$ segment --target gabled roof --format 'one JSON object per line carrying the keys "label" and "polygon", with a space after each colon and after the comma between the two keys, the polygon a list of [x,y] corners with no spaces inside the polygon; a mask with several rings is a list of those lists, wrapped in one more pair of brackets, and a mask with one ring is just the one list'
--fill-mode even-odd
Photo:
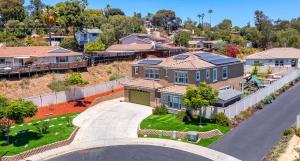
{"label": "gabled roof", "polygon": [[33,46],[29,47],[0,47],[0,57],[42,57],[61,56],[71,56],[82,55],[82,53],[76,52],[66,49],[60,47],[52,46]]}
{"label": "gabled roof", "polygon": [[127,81],[123,83],[125,86],[136,87],[141,88],[154,89],[158,89],[163,87],[163,85],[159,83],[160,82],[154,80],[138,79],[134,79]]}
{"label": "gabled roof", "polygon": [[267,50],[250,55],[245,59],[281,59],[296,58],[300,58],[300,49],[292,48],[274,48]]}

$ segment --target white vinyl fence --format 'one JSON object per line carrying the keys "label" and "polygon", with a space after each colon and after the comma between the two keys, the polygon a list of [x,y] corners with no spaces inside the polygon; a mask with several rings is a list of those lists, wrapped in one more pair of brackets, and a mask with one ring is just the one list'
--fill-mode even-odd
{"label": "white vinyl fence", "polygon": [[122,87],[121,81],[122,82],[128,79],[129,78],[122,78],[120,79],[108,82],[104,84],[88,86],[84,87],[78,87],[72,88],[68,91],[56,92],[44,95],[29,97],[30,98],[25,98],[25,100],[31,101],[39,107],[62,103],[74,100],[80,99],[91,96],[103,93],[104,92],[111,91],[114,89]]}
{"label": "white vinyl fence", "polygon": [[282,78],[278,80],[266,87],[261,89],[254,93],[231,105],[223,109],[224,114],[230,118],[232,118],[237,115],[242,111],[243,111],[259,102],[269,95],[282,87],[286,84],[300,76],[300,69],[295,69],[287,75],[286,75]]}

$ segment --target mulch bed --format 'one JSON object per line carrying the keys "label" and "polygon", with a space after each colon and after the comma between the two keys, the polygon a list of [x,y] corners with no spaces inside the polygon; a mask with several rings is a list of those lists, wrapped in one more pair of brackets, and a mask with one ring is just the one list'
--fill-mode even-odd
{"label": "mulch bed", "polygon": [[[116,89],[112,90],[114,91],[109,91],[96,95],[84,98],[79,100],[71,101],[59,104],[52,105],[38,108],[38,112],[36,114],[33,118],[36,119],[43,119],[51,117],[69,114],[78,113],[84,111],[93,105],[94,105],[103,101],[105,101],[120,97],[123,97],[124,93],[124,88],[120,88]],[[32,118],[27,118],[26,117],[25,122],[29,122]]]}

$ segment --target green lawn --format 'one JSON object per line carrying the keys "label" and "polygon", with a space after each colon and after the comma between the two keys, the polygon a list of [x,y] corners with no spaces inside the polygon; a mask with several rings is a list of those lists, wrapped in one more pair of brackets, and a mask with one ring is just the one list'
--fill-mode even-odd
{"label": "green lawn", "polygon": [[[73,127],[67,126],[68,123],[67,118],[69,117],[73,118],[77,116],[77,114],[70,114],[72,115],[68,115],[41,120],[38,120],[26,123],[13,125],[10,132],[10,145],[5,145],[6,141],[6,137],[2,136],[0,136],[0,154],[1,156],[7,152],[8,150],[9,152],[5,155],[8,156],[15,155],[28,150],[44,145],[48,144],[67,139],[71,134],[74,131],[75,127]],[[49,132],[46,134],[40,135],[37,131],[36,127],[32,125],[36,122],[41,122],[43,121],[49,121]]]}
{"label": "green lawn", "polygon": [[207,122],[206,120],[202,126],[200,126],[198,125],[198,121],[194,121],[187,123],[177,120],[175,115],[171,114],[166,114],[168,115],[152,115],[145,119],[141,124],[141,129],[153,129],[160,130],[177,131],[181,131],[185,132],[190,131],[197,131],[202,132],[209,131],[215,129],[219,129],[223,134],[227,133],[230,129],[229,127],[226,127],[218,125],[207,120]]}

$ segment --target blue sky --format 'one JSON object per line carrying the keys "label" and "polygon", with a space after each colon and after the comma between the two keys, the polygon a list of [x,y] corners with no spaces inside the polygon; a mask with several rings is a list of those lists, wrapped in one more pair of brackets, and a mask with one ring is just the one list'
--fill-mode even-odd
{"label": "blue sky", "polygon": [[[197,20],[196,14],[201,13],[206,13],[207,16],[207,10],[212,9],[214,12],[212,16],[212,24],[215,25],[224,19],[228,18],[232,20],[234,25],[242,26],[247,24],[247,22],[251,22],[253,25],[254,15],[254,11],[258,9],[264,11],[270,18],[275,19],[289,19],[297,17],[300,17],[300,0],[89,0],[89,8],[104,8],[108,2],[112,7],[116,8],[120,8],[128,15],[133,15],[134,12],[140,12],[144,15],[150,12],[154,13],[160,9],[170,9],[176,11],[177,15],[184,20],[188,17],[192,18],[193,20]],[[53,5],[64,0],[43,0],[44,3]],[[210,17],[206,16],[205,20],[209,22],[209,18]],[[29,0],[25,0],[27,4]]]}

